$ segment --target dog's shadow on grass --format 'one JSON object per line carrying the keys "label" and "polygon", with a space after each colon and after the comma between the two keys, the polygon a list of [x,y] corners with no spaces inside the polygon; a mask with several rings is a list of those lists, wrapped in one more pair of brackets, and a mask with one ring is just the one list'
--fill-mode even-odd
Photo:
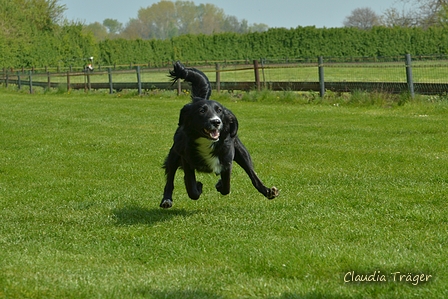
{"label": "dog's shadow on grass", "polygon": [[142,224],[151,226],[156,224],[162,222],[168,221],[175,217],[187,217],[193,215],[195,211],[187,211],[183,209],[173,209],[165,210],[167,209],[156,208],[150,209],[134,205],[130,205],[132,206],[127,206],[113,210],[112,214],[115,220],[115,225],[120,226],[138,225]]}

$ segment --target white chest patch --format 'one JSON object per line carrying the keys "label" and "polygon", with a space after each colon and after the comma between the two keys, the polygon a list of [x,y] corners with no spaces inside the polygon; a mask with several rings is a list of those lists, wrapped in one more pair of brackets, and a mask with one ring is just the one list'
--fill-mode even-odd
{"label": "white chest patch", "polygon": [[222,169],[220,162],[218,157],[214,156],[212,154],[215,141],[204,138],[202,137],[195,140],[197,147],[198,152],[207,164],[210,169],[216,174],[220,174]]}

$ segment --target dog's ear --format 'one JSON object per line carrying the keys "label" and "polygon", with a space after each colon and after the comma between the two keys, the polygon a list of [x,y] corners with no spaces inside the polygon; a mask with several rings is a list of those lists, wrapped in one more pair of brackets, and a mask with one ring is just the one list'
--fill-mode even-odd
{"label": "dog's ear", "polygon": [[237,119],[233,113],[229,110],[225,108],[224,109],[225,123],[230,135],[232,138],[236,136],[237,135],[238,127],[238,123]]}
{"label": "dog's ear", "polygon": [[190,114],[191,108],[191,104],[186,104],[181,110],[180,112],[178,126],[188,126],[188,123],[187,123],[191,118],[187,116]]}

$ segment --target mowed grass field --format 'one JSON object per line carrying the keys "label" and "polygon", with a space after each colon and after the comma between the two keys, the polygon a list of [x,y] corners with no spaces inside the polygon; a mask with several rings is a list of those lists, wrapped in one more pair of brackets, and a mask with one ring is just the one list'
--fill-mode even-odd
{"label": "mowed grass field", "polygon": [[181,170],[177,174],[173,209],[159,209],[164,183],[163,161],[171,145],[180,109],[190,98],[163,93],[143,97],[99,94],[27,94],[0,90],[0,298],[397,298],[448,298],[448,215],[447,210],[448,164],[448,104],[446,100],[433,103],[410,101],[403,106],[306,104],[296,104],[279,101],[244,101],[231,97],[217,97],[239,117],[240,137],[251,153],[257,172],[266,184],[280,188],[280,196],[272,201],[267,200],[253,188],[247,175],[236,165],[232,178],[232,194],[223,197],[213,189],[218,177],[207,174],[197,175],[204,184],[204,193],[198,201],[192,201],[186,195]]}

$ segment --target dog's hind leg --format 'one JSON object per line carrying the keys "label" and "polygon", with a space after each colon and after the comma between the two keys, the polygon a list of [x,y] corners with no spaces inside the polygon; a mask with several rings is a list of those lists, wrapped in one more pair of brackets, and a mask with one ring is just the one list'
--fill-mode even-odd
{"label": "dog's hind leg", "polygon": [[234,161],[238,164],[243,168],[250,178],[254,187],[268,199],[272,199],[278,196],[279,192],[277,188],[273,187],[269,188],[265,186],[257,175],[254,170],[253,164],[249,153],[237,136],[235,139],[235,152]]}
{"label": "dog's hind leg", "polygon": [[195,200],[199,199],[200,195],[202,194],[202,190],[203,184],[200,182],[196,182],[195,170],[188,165],[187,163],[183,163],[184,177],[185,186],[188,194],[191,199]]}
{"label": "dog's hind leg", "polygon": [[163,198],[160,205],[161,208],[171,208],[173,203],[172,195],[174,188],[174,180],[175,174],[180,165],[180,156],[171,149],[165,161],[164,165],[166,176],[166,184],[164,190]]}

